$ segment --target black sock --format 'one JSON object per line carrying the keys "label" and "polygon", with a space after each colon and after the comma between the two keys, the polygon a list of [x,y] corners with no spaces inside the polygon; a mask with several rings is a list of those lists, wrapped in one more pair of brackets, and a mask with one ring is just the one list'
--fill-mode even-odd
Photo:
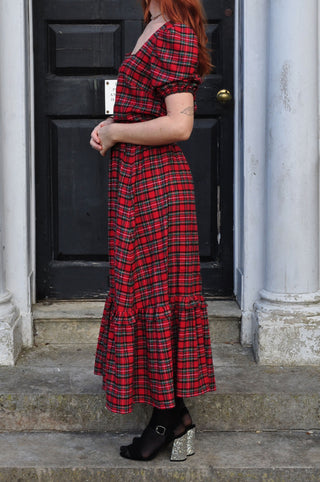
{"label": "black sock", "polygon": [[186,426],[192,425],[192,419],[190,414],[184,402],[184,399],[181,397],[175,397],[175,401],[177,409],[178,410],[184,424]]}

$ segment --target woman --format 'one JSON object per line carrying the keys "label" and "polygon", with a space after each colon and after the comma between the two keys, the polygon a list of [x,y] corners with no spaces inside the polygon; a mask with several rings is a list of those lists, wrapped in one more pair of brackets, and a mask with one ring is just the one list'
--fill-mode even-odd
{"label": "woman", "polygon": [[194,97],[203,76],[210,71],[210,59],[207,49],[203,10],[199,0],[144,0],[143,4],[146,27],[131,54],[127,54],[119,70],[114,117],[99,124],[92,132],[90,144],[103,156],[112,148],[109,172],[109,205],[108,214],[110,269],[110,290],[106,300],[96,354],[95,373],[103,377],[103,387],[106,392],[106,407],[116,413],[131,413],[133,404],[139,402],[153,405],[153,411],[150,421],[140,437],[134,438],[131,444],[120,448],[120,454],[124,457],[137,460],[150,460],[164,447],[173,441],[171,460],[184,460],[194,452],[194,425],[183,399],[216,390],[208,324],[207,306],[202,294],[197,223],[193,180],[189,166],[181,150],[176,143],[189,138],[193,128],[195,103]]}

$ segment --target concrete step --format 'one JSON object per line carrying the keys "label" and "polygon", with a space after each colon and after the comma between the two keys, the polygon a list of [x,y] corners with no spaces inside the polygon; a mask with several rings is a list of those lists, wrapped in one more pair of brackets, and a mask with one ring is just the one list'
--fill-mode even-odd
{"label": "concrete step", "polygon": [[146,481],[161,482],[170,482],[177,480],[188,482],[242,481],[251,482],[261,481],[284,482],[314,482],[320,480],[320,432],[307,433],[303,431],[277,432],[248,433],[240,432],[198,432],[196,440],[196,454],[183,462],[169,462],[170,451],[169,447],[165,449],[151,462],[130,461],[119,457],[119,446],[130,442],[132,437],[127,434],[57,433],[0,433],[0,482],[15,482],[19,480],[61,482],[61,480],[83,482],[91,481],[140,482]]}
{"label": "concrete step", "polygon": [[[138,431],[144,427],[150,415],[151,407],[137,403],[132,413],[127,415],[113,414],[105,408],[105,395],[101,388],[101,377],[93,375],[95,345],[65,345],[47,345],[25,351],[15,367],[0,367],[0,431],[7,431],[107,431],[111,432]],[[213,354],[216,378],[217,391],[187,400],[187,404],[199,429],[221,431],[237,430],[242,431],[274,429],[279,430],[320,429],[320,367],[309,366],[287,367],[259,366],[254,361],[251,348],[232,343],[213,344]]]}
{"label": "concrete step", "polygon": [[[57,302],[45,302],[37,303],[33,308],[33,314],[35,333],[35,342],[38,346],[47,343],[95,343],[97,338],[104,306],[104,301],[61,301]],[[241,311],[236,301],[232,300],[214,300],[206,299],[208,306],[208,314],[210,323],[211,337],[216,342],[239,341],[240,329]]]}

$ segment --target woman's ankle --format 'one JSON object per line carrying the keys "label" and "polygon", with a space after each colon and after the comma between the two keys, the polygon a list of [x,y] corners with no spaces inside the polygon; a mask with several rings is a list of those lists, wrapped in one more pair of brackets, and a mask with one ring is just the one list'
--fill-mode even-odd
{"label": "woman's ankle", "polygon": [[158,425],[164,426],[169,430],[173,431],[176,436],[182,435],[185,430],[185,426],[179,411],[176,406],[170,409],[159,409],[154,407],[151,419],[151,423],[153,426]]}
{"label": "woman's ankle", "polygon": [[189,426],[193,424],[192,419],[188,409],[187,408],[182,397],[175,397],[176,406],[179,411],[180,415],[185,426]]}
{"label": "woman's ankle", "polygon": [[185,408],[185,406],[184,399],[181,397],[175,397],[175,401],[176,407],[180,410],[184,408]]}

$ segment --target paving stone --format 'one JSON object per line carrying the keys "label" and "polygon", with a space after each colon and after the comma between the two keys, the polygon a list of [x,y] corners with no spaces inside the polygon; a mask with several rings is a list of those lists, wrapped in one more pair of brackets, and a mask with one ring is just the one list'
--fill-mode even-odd
{"label": "paving stone", "polygon": [[[44,319],[50,320],[57,319],[100,319],[104,308],[104,301],[97,301],[44,301],[33,305],[33,320]],[[209,299],[205,297],[208,305],[208,315],[220,318],[241,318],[241,310],[238,304],[235,300],[219,300]]]}
{"label": "paving stone", "polygon": [[[17,361],[17,367],[52,367],[75,366],[89,367],[94,364],[94,360],[96,348],[96,343],[80,344],[54,344],[49,343],[42,345],[24,350]],[[215,366],[255,366],[254,358],[251,347],[242,347],[240,343],[235,342],[227,343],[212,343],[212,350]]]}
{"label": "paving stone", "polygon": [[170,451],[169,447],[162,451],[153,461],[145,462],[125,460],[119,456],[119,446],[130,442],[132,435],[126,434],[69,433],[65,434],[57,433],[8,433],[0,434],[0,482],[11,482],[20,480],[61,482],[61,480],[74,481],[105,481],[140,482],[146,481],[163,482],[177,480],[191,482],[195,481],[210,482],[218,481],[229,482],[235,481],[298,482],[320,481],[320,431],[308,435],[305,431],[257,432],[198,432],[196,440],[196,454],[183,462],[169,462]]}
{"label": "paving stone", "polygon": [[[102,301],[75,301],[66,302],[60,301],[58,302],[42,302],[34,305],[33,310],[35,341],[36,345],[43,345],[46,343],[73,343],[77,344],[90,342],[95,343],[97,339],[104,305]],[[211,300],[207,299],[211,338],[216,342],[239,342],[240,330],[241,311],[236,301],[230,300]]]}
{"label": "paving stone", "polygon": [[[24,430],[99,431],[108,431],[141,430],[150,415],[150,406],[136,404],[132,413],[124,416],[112,413],[105,409],[105,395],[101,388],[101,377],[93,375],[95,345],[71,345],[48,345],[25,351],[15,367],[0,367],[0,430],[20,431]],[[285,367],[259,366],[254,361],[251,348],[243,347],[239,344],[213,344],[213,350],[217,387],[216,391],[186,401],[200,429],[219,430],[288,429],[320,428],[320,393],[319,389],[320,367]]]}

